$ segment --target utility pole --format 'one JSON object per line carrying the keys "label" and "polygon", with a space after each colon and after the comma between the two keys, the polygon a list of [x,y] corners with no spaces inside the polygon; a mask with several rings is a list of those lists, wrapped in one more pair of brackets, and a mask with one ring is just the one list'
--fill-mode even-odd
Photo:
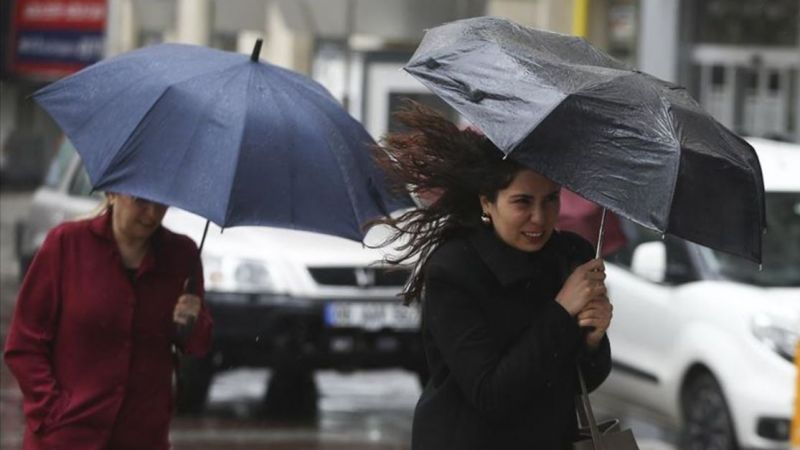
{"label": "utility pole", "polygon": [[579,37],[586,38],[588,34],[588,26],[589,4],[590,0],[573,0],[572,34]]}

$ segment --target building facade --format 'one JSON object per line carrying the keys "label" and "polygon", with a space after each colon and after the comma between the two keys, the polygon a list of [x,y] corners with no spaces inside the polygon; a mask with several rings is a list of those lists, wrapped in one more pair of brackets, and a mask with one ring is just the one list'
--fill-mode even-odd
{"label": "building facade", "polygon": [[64,73],[26,73],[10,62],[18,50],[13,47],[21,30],[17,11],[22,4],[50,5],[52,12],[66,4],[91,4],[93,9],[82,9],[98,21],[98,4],[104,8],[105,35],[102,52],[104,57],[159,42],[184,42],[249,53],[256,38],[264,38],[263,60],[307,74],[324,84],[376,138],[395,127],[390,114],[407,97],[444,109],[456,120],[458,116],[401,69],[412,54],[426,29],[451,20],[482,15],[503,16],[528,26],[581,35],[618,58],[658,77],[687,86],[692,94],[724,124],[739,134],[800,141],[800,0],[334,0],[36,0],[3,1],[3,70],[0,88],[2,95],[0,142],[4,143],[16,131],[56,137],[59,129],[27,96]]}
{"label": "building facade", "polygon": [[639,0],[641,36],[639,40],[638,65],[643,70],[665,79],[687,86],[694,97],[721,122],[739,134],[800,142],[800,0]]}

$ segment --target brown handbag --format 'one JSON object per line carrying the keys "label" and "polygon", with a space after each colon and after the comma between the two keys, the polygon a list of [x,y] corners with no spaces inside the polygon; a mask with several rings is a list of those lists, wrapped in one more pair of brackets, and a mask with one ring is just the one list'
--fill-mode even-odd
{"label": "brown handbag", "polygon": [[620,419],[612,419],[597,423],[592,410],[586,385],[580,365],[576,363],[578,377],[582,393],[578,397],[576,403],[576,410],[580,424],[587,423],[579,427],[579,440],[573,443],[572,450],[640,450],[630,429],[620,430]]}

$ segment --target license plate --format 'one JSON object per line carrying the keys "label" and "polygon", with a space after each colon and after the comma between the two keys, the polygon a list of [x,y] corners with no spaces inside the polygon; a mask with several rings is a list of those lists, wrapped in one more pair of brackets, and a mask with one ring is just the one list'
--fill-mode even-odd
{"label": "license plate", "polygon": [[419,314],[417,308],[395,303],[361,302],[335,302],[326,304],[325,311],[325,322],[327,326],[338,328],[356,328],[370,330],[376,330],[384,328],[403,329],[415,329],[419,327]]}

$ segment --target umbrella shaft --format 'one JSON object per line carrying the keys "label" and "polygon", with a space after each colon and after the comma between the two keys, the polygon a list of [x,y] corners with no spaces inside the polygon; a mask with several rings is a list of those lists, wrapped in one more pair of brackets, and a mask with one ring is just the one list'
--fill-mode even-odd
{"label": "umbrella shaft", "polygon": [[198,254],[201,255],[206,238],[210,223],[210,220],[207,220],[198,250]]}
{"label": "umbrella shaft", "polygon": [[607,209],[603,207],[601,218],[596,249],[596,258],[600,258],[602,254],[602,248],[605,226],[605,224]]}

